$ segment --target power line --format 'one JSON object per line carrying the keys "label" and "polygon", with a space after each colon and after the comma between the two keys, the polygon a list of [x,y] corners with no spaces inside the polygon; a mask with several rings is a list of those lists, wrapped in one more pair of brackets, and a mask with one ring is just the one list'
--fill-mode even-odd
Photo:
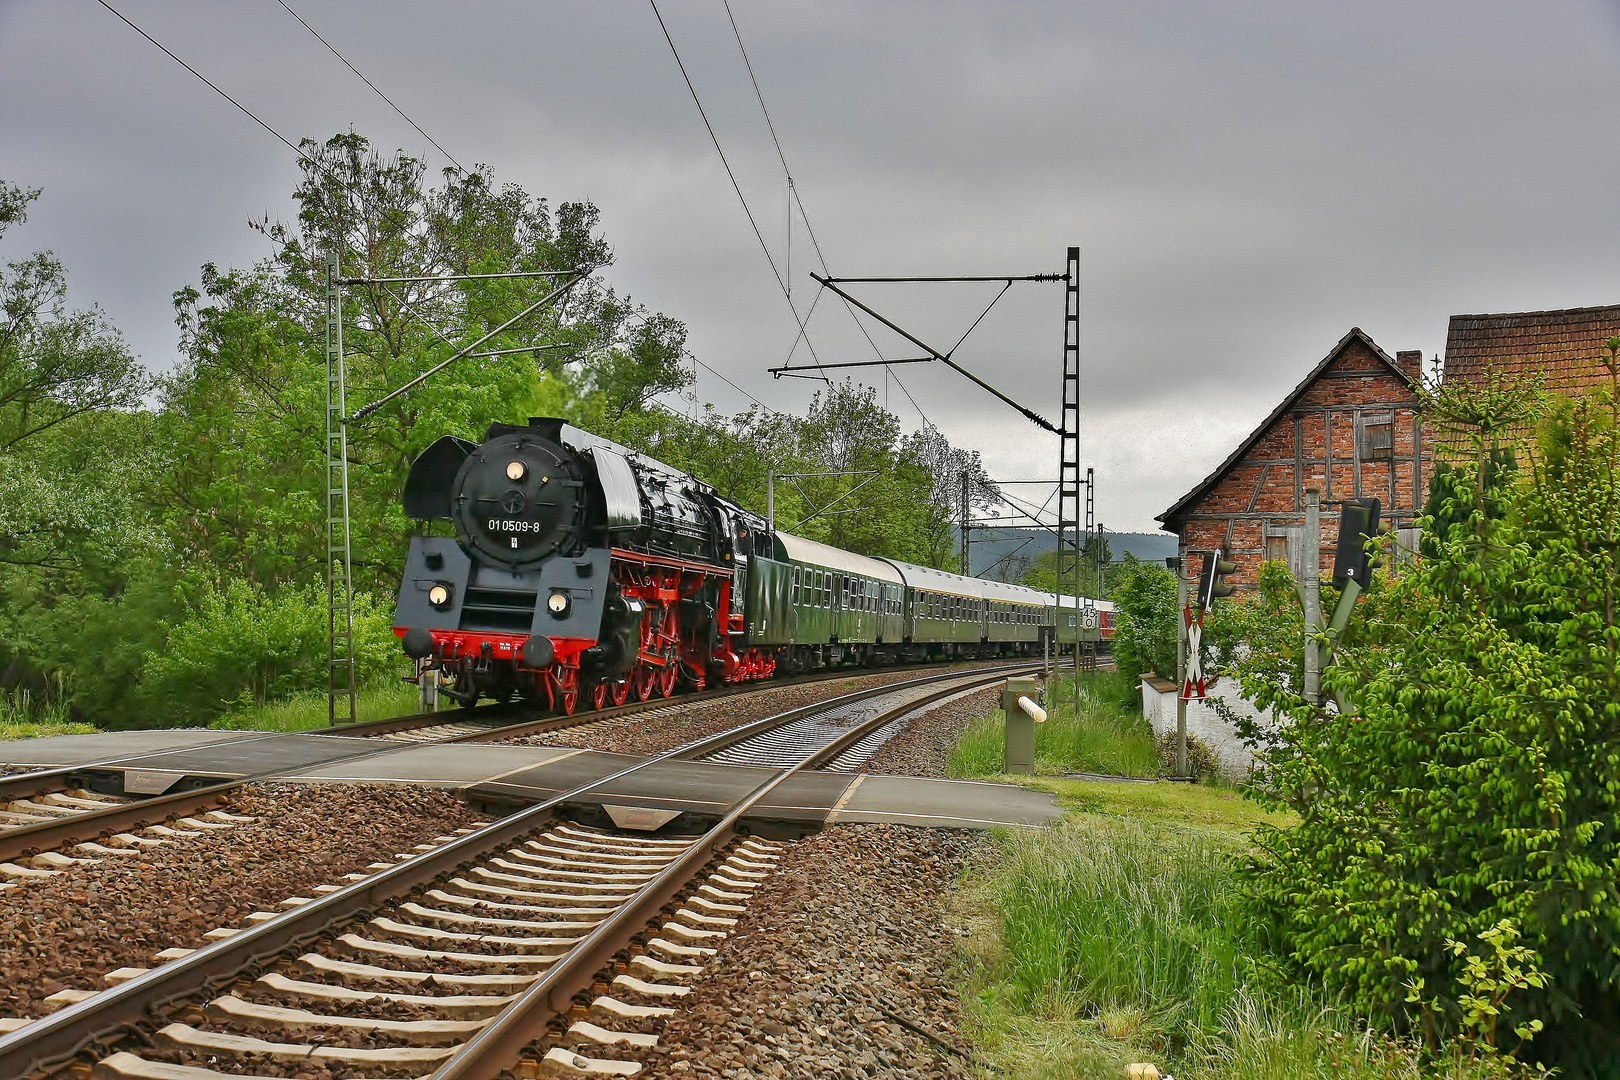
{"label": "power line", "polygon": [[251,120],[263,128],[306,161],[325,172],[334,179],[338,179],[324,165],[312,158],[266,122],[249,110],[233,97],[130,20],[105,0],[97,0],[102,6],[228,101]]}
{"label": "power line", "polygon": [[692,360],[695,364],[699,365],[763,408],[773,412],[774,410],[756,397],[733,382],[728,378],[699,359],[695,354],[683,350],[685,355]]}
{"label": "power line", "polygon": [[760,104],[769,130],[788,180],[791,192],[793,183],[791,174],[785,159],[785,155],[764,101],[761,90],[742,41],[738,27],[729,5],[729,0],[722,0],[731,25],[757,98]]}
{"label": "power line", "polygon": [[380,97],[424,138],[443,154],[463,173],[468,172],[454,157],[429,135],[396,104],[351,63],[333,46],[283,0],[277,1],[290,14],[324,46]]}
{"label": "power line", "polygon": [[[655,0],[649,0],[658,22],[708,133],[757,239],[801,332],[805,332],[805,321],[799,317],[788,287],[780,272],[732,169],[675,45]],[[817,355],[806,335],[806,344],[813,358]]]}
{"label": "power line", "polygon": [[897,374],[890,369],[886,369],[900,388],[924,422],[929,427],[939,430],[921,409],[910,392],[904,385]]}
{"label": "power line", "polygon": [[[831,276],[830,270],[785,157],[785,153],[776,132],[736,22],[729,6],[729,0],[722,0],[757,98],[784,171],[791,200],[797,205],[818,260],[825,276]],[[876,357],[881,358],[882,353],[849,303],[844,300],[846,310],[872,348]],[[791,241],[791,211],[790,207],[789,224],[789,241]]]}

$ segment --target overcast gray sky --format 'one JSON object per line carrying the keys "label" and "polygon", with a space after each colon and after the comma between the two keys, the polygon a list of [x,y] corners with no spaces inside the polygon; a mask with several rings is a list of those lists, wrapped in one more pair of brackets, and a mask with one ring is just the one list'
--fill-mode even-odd
{"label": "overcast gray sky", "polygon": [[[1082,247],[1082,460],[1097,467],[1099,517],[1112,530],[1142,529],[1213,466],[1353,324],[1386,348],[1441,352],[1449,315],[1620,303],[1620,5],[1613,0],[1170,3],[765,3],[735,0],[732,6],[826,260],[838,275],[1024,273],[1061,270],[1066,245]],[[456,157],[553,200],[595,201],[617,256],[610,282],[688,324],[694,353],[772,408],[801,409],[816,384],[768,377],[798,332],[647,5],[637,2],[289,2]],[[75,301],[101,303],[151,367],[166,368],[176,355],[169,297],[207,261],[244,267],[268,253],[248,216],[292,217],[292,153],[91,0],[0,0],[0,177],[46,189],[28,224],[7,238],[8,257],[51,247],[68,262]],[[272,0],[113,0],[115,6],[294,141],[354,127],[378,144],[444,160]],[[786,257],[786,185],[720,0],[666,0],[670,30],[779,263]],[[1004,479],[1055,477],[1057,441],[939,365],[894,368],[924,414]],[[1061,343],[1061,286],[1017,286],[957,355],[960,362],[1055,420]],[[869,287],[865,294],[935,345],[955,341],[994,286]],[[842,309],[824,300],[810,325],[822,361],[872,357]],[[815,294],[801,225],[792,234],[792,290],[802,312]],[[704,371],[698,397],[730,411],[748,400]],[[894,382],[867,375],[909,426],[919,413]],[[915,351],[889,334],[873,332],[888,357]]]}

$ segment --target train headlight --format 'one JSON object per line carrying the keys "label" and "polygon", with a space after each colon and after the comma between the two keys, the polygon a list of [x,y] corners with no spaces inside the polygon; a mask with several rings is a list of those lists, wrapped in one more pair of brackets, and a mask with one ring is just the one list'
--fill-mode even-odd
{"label": "train headlight", "polygon": [[509,480],[516,482],[521,481],[526,474],[526,467],[523,462],[515,460],[510,462],[506,467],[506,474]]}
{"label": "train headlight", "polygon": [[444,583],[436,583],[429,589],[428,596],[431,605],[441,610],[450,606],[452,599],[451,587]]}
{"label": "train headlight", "polygon": [[552,591],[549,596],[547,602],[547,608],[554,617],[563,618],[568,614],[571,606],[571,597],[566,591]]}

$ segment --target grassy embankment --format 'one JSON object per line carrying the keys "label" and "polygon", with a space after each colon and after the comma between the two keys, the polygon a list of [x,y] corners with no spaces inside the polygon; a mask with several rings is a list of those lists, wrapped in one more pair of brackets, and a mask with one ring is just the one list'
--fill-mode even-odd
{"label": "grassy embankment", "polygon": [[[1253,827],[1281,823],[1226,786],[1089,782],[1039,775],[1021,782],[1053,793],[1069,813],[1052,829],[998,835],[989,854],[968,873],[952,916],[965,934],[960,979],[964,1006],[984,1067],[1021,1080],[1121,1080],[1129,1062],[1150,1061],[1182,1080],[1300,1080],[1325,1077],[1376,1080],[1496,1076],[1487,1066],[1421,1061],[1413,1049],[1377,1035],[1269,967],[1240,906],[1236,873]],[[1105,679],[1094,684],[1072,733],[1057,727],[1037,749],[1043,772],[1108,771],[1151,774],[1158,765],[1154,746]],[[968,731],[952,765],[990,775],[1001,769],[1001,750],[990,745],[989,728],[1000,738],[999,712]]]}
{"label": "grassy embankment", "polygon": [[[293,732],[328,726],[328,704],[325,692],[303,691],[285,699],[231,712],[209,724],[210,728],[221,729]],[[392,679],[360,687],[356,700],[356,718],[361,722],[412,714],[420,711],[420,691],[416,685]],[[458,707],[450,699],[441,697],[441,708],[458,712]]]}
{"label": "grassy embankment", "polygon": [[0,740],[13,740],[58,735],[95,733],[98,729],[91,725],[72,722],[65,708],[53,707],[36,714],[31,710],[28,691],[23,690],[16,693],[0,692]]}
{"label": "grassy embankment", "polygon": [[[1078,713],[1075,708],[1073,677],[1057,680],[1049,697],[1047,722],[1036,725],[1036,775],[1090,772],[1146,779],[1160,775],[1160,758],[1151,729],[1138,710],[1134,715],[1121,704],[1137,693],[1131,680],[1117,673],[1105,672],[1082,678]],[[1005,716],[998,708],[967,727],[947,766],[952,777],[982,777],[999,775],[1004,771]]]}

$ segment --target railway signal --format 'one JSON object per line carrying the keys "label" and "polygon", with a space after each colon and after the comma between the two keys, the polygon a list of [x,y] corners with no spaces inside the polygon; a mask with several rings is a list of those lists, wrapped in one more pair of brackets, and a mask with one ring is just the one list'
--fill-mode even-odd
{"label": "railway signal", "polygon": [[1365,589],[1375,563],[1368,553],[1367,545],[1377,533],[1381,508],[1380,501],[1374,497],[1343,500],[1332,582],[1335,588],[1343,590],[1351,581]]}
{"label": "railway signal", "polygon": [[[1184,681],[1178,696],[1182,701],[1205,698],[1208,684],[1202,671],[1201,658],[1201,638],[1204,608],[1188,605],[1183,608],[1186,653]],[[1185,765],[1178,760],[1178,774],[1185,774]],[[1178,726],[1178,734],[1184,736],[1184,719]],[[1178,746],[1178,755],[1184,756],[1183,743]]]}
{"label": "railway signal", "polygon": [[1201,610],[1207,610],[1211,608],[1215,599],[1229,596],[1234,592],[1234,587],[1222,579],[1236,572],[1236,564],[1223,558],[1224,553],[1220,548],[1205,555],[1204,567],[1197,592],[1197,604]]}

